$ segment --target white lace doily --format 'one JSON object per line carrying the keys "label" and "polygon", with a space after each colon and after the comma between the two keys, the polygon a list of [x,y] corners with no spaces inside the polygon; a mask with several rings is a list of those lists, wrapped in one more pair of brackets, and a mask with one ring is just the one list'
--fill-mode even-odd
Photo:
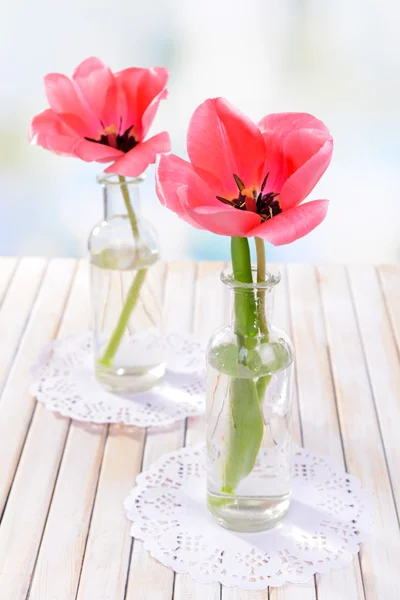
{"label": "white lace doily", "polygon": [[167,372],[161,384],[151,390],[130,396],[115,395],[104,390],[95,380],[92,334],[88,332],[81,335],[54,341],[44,349],[37,364],[33,369],[35,379],[28,391],[49,409],[72,419],[95,423],[123,423],[140,427],[159,426],[166,426],[190,416],[203,414],[205,407],[204,358],[204,346],[189,336],[178,333],[170,333],[165,336]]}
{"label": "white lace doily", "polygon": [[201,583],[219,582],[227,586],[235,586],[243,589],[258,590],[287,583],[304,583],[316,573],[325,573],[331,569],[345,566],[359,550],[359,544],[366,539],[371,527],[371,506],[368,494],[362,490],[358,479],[348,474],[339,466],[332,464],[327,458],[295,446],[293,450],[292,489],[291,507],[283,523],[269,531],[253,534],[236,533],[222,528],[213,519],[206,509],[205,448],[203,444],[190,449],[185,448],[165,455],[147,471],[138,476],[136,485],[125,502],[126,515],[132,522],[131,535],[144,541],[145,548],[159,561],[179,573],[187,573]]}

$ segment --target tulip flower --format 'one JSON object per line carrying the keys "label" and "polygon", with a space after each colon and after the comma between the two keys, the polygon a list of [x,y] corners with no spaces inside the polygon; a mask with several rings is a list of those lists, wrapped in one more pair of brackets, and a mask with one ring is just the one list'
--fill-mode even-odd
{"label": "tulip flower", "polygon": [[44,80],[46,93],[50,108],[37,115],[32,119],[29,136],[31,141],[57,154],[76,157],[88,162],[112,163],[105,172],[134,177],[140,175],[150,164],[155,162],[157,154],[170,151],[170,142],[168,132],[163,132],[149,138],[145,139],[156,113],[160,101],[168,96],[166,88],[168,73],[165,68],[130,68],[114,73],[97,58],[92,57],[85,60],[77,67],[71,79],[62,74],[52,73],[45,76]]}
{"label": "tulip flower", "polygon": [[158,196],[162,203],[194,226],[222,235],[245,237],[258,237],[277,245],[290,243],[310,232],[325,218],[328,206],[328,200],[317,200],[301,204],[312,190],[328,166],[332,155],[333,141],[325,125],[313,116],[302,113],[287,113],[267,115],[257,125],[222,98],[207,100],[197,108],[190,122],[187,138],[188,154],[191,162],[184,161],[173,154],[161,157],[157,172],[157,184]]}
{"label": "tulip flower", "polygon": [[[170,151],[170,139],[166,131],[145,139],[155,116],[160,101],[168,96],[166,88],[168,73],[165,68],[130,68],[114,73],[96,57],[85,59],[76,69],[71,79],[59,73],[52,73],[45,76],[44,81],[46,93],[50,108],[36,115],[31,121],[29,135],[30,141],[59,155],[77,157],[87,162],[112,163],[104,172],[119,175],[123,197],[136,245],[139,238],[138,225],[124,177],[138,177],[150,164],[155,162],[158,154]],[[98,362],[109,368],[118,349],[131,314],[137,302],[146,271],[141,269],[132,284],[123,310],[103,355]]]}
{"label": "tulip flower", "polygon": [[[265,282],[265,260],[264,239],[277,246],[292,242],[312,231],[327,216],[328,200],[316,200],[303,203],[328,167],[332,156],[333,142],[328,130],[323,123],[311,115],[303,113],[286,113],[267,115],[257,125],[223,98],[208,99],[196,109],[190,122],[187,138],[188,162],[174,155],[161,156],[156,175],[157,193],[161,203],[193,226],[221,235],[231,236],[231,251],[234,278],[241,283],[253,284],[248,237],[255,237],[257,260],[257,282]],[[264,375],[254,380],[231,377],[229,388],[229,400],[233,426],[227,435],[228,443],[222,474],[221,493],[234,496],[238,483],[252,471],[262,442],[264,425],[261,408],[271,375]],[[239,362],[245,365],[249,351],[256,351],[258,342],[267,343],[269,334],[264,312],[265,292],[260,289],[253,294],[236,294],[235,299],[235,331],[237,338]]]}

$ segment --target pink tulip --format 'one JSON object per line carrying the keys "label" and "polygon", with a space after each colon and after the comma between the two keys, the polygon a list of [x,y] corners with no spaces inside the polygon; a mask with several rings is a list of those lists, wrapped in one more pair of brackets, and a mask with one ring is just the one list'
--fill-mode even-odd
{"label": "pink tulip", "polygon": [[115,74],[97,58],[92,57],[82,62],[75,71],[71,80],[64,75],[55,73],[49,74],[44,79],[47,98],[51,108],[35,116],[31,123],[29,136],[31,141],[57,154],[77,157],[88,162],[94,161],[103,163],[114,162],[105,172],[134,177],[140,175],[150,163],[154,163],[157,154],[170,151],[170,140],[167,132],[160,133],[146,140],[145,139],[158,107],[160,100],[166,98],[168,73],[165,68],[129,68]]}
{"label": "pink tulip", "polygon": [[311,115],[303,113],[284,113],[267,115],[257,125],[223,98],[208,99],[195,110],[189,126],[187,141],[190,163],[174,155],[162,156],[157,169],[157,193],[161,202],[195,227],[208,230],[216,234],[238,237],[260,237],[276,245],[287,244],[307,234],[323,221],[326,215],[328,200],[317,200],[301,204],[310,193],[325,171],[331,159],[333,144],[332,138],[324,124]]}

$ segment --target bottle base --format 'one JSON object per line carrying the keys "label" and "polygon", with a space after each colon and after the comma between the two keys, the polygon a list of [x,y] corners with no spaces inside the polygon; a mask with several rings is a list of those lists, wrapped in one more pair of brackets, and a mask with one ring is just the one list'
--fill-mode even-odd
{"label": "bottle base", "polygon": [[164,376],[165,372],[165,363],[144,367],[117,367],[119,366],[106,367],[96,364],[96,368],[95,373],[97,381],[109,392],[117,394],[132,394],[146,391],[154,387],[160,383]]}
{"label": "bottle base", "polygon": [[260,497],[230,496],[219,494],[208,493],[207,498],[208,509],[216,521],[223,527],[234,531],[248,533],[264,531],[272,528],[278,525],[284,518],[289,510],[290,502],[290,493],[280,496]]}

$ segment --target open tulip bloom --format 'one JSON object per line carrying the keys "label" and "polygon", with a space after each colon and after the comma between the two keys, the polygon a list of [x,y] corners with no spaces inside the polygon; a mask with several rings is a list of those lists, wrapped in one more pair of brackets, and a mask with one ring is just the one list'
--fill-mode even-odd
{"label": "open tulip bloom", "polygon": [[[136,177],[142,174],[148,166],[156,161],[157,154],[170,151],[170,140],[167,132],[162,132],[146,139],[150,127],[153,121],[160,101],[166,98],[168,73],[165,68],[130,68],[114,73],[96,57],[85,59],[76,69],[71,79],[59,73],[47,74],[44,79],[46,93],[50,108],[36,115],[31,122],[29,135],[30,141],[59,155],[77,157],[87,162],[112,163],[104,172],[117,174],[121,183],[121,189],[135,240],[139,237],[136,215],[133,210],[124,176]],[[105,366],[110,366],[124,333],[129,317],[137,302],[144,275],[142,269],[133,283],[126,304],[112,336],[100,362]]]}
{"label": "open tulip bloom", "polygon": [[143,173],[148,165],[155,162],[157,154],[171,150],[168,132],[162,132],[146,140],[147,134],[155,116],[160,101],[168,96],[166,88],[168,73],[165,68],[130,68],[114,73],[97,58],[92,57],[85,60],[77,67],[71,79],[59,73],[47,74],[44,79],[45,89],[50,108],[36,115],[32,120],[30,128],[30,140],[40,146],[60,155],[77,157],[87,162],[112,163],[104,172],[123,176],[136,177]]}
{"label": "open tulip bloom", "polygon": [[[328,130],[323,123],[311,115],[303,113],[284,113],[267,115],[257,125],[224,99],[208,99],[196,109],[190,122],[187,138],[188,162],[174,155],[165,155],[160,158],[156,175],[158,197],[162,203],[191,225],[214,233],[231,237],[231,252],[234,279],[247,284],[253,283],[253,277],[248,238],[254,237],[257,257],[257,283],[265,281],[265,260],[264,239],[275,245],[288,244],[306,235],[322,222],[327,212],[328,200],[316,200],[303,203],[327,168],[331,159],[333,142]],[[255,382],[251,379],[239,381],[232,377],[229,395],[232,409],[240,403],[247,408],[245,422],[256,425],[246,432],[246,423],[235,422],[225,467],[223,493],[234,494],[238,482],[253,469],[262,439],[257,421],[263,418],[260,410],[270,378],[266,375]],[[241,359],[245,365],[247,350],[254,347],[254,338],[268,342],[268,327],[257,308],[262,297],[255,298],[253,294],[242,294],[235,299],[235,326]]]}

